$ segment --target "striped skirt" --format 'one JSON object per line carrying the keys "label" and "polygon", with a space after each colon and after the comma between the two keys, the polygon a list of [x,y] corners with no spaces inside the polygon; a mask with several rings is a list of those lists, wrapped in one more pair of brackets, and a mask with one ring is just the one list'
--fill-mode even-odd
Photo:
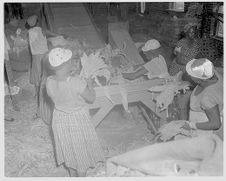
{"label": "striped skirt", "polygon": [[104,155],[97,136],[94,126],[91,121],[88,111],[84,109],[80,109],[71,113],[64,112],[54,109],[53,114],[52,127],[55,145],[56,160],[58,165],[65,163],[66,167],[75,169],[79,172],[86,172],[89,167],[95,167],[96,163],[100,161],[104,161]]}

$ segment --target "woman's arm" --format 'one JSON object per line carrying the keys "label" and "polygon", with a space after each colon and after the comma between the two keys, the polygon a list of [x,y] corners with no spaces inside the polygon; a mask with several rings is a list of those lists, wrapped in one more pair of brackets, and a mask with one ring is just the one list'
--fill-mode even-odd
{"label": "woman's arm", "polygon": [[221,121],[219,107],[218,105],[217,105],[212,108],[205,110],[205,112],[207,116],[209,121],[207,122],[200,123],[196,123],[196,127],[199,129],[204,130],[218,130],[221,126]]}
{"label": "woman's arm", "polygon": [[122,75],[125,79],[132,80],[136,79],[149,72],[142,66],[141,68],[134,72],[130,73],[122,73]]}
{"label": "woman's arm", "polygon": [[96,97],[96,93],[93,87],[93,81],[92,79],[88,79],[87,82],[87,86],[84,91],[80,94],[85,100],[86,101],[89,103],[93,103],[94,102]]}
{"label": "woman's arm", "polygon": [[60,34],[55,33],[48,30],[43,30],[43,33],[48,37],[60,36]]}
{"label": "woman's arm", "polygon": [[186,65],[187,63],[185,60],[185,55],[181,52],[177,52],[176,55],[176,62],[181,65]]}
{"label": "woman's arm", "polygon": [[185,47],[185,42],[186,40],[184,39],[182,39],[178,41],[176,46],[174,50],[174,53],[176,57],[175,56],[176,63],[180,64],[181,65],[186,65],[187,63],[187,61],[185,61],[185,57],[182,47]]}

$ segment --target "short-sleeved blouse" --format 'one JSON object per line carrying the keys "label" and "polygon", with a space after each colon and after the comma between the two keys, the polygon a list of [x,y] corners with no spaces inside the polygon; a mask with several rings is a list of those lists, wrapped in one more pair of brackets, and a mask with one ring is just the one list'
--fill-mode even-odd
{"label": "short-sleeved blouse", "polygon": [[[143,66],[148,72],[148,77],[152,77],[154,75],[158,75],[163,74],[161,75],[168,74],[167,65],[165,60],[163,56],[161,55],[157,55],[159,56],[152,59],[152,60],[143,65]],[[156,62],[159,62],[159,64],[157,63],[156,65]],[[155,64],[152,63],[155,62]]]}
{"label": "short-sleeved blouse", "polygon": [[217,105],[219,106],[219,110],[222,111],[223,109],[223,80],[221,75],[216,71],[215,72],[216,76],[218,77],[218,81],[216,83],[209,86],[204,89],[200,94],[196,95],[194,95],[196,88],[193,91],[191,95],[190,102],[190,106],[191,110],[199,112],[205,112],[203,111],[211,108]]}
{"label": "short-sleeved blouse", "polygon": [[87,85],[86,81],[85,81],[81,79],[77,76],[73,77],[68,77],[68,79],[64,81],[58,81],[52,78],[52,76],[51,76],[47,78],[46,86],[48,95],[50,96],[54,103],[56,109],[64,111],[72,111],[78,108],[78,109],[82,107],[86,104],[84,99],[81,97],[80,93],[82,93],[85,89]]}

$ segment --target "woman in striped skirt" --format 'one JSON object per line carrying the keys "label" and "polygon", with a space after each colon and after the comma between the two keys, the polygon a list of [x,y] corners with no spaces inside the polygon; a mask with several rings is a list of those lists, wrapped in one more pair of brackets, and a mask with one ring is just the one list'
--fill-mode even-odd
{"label": "woman in striped skirt", "polygon": [[51,50],[48,55],[49,65],[55,71],[54,75],[47,78],[46,87],[47,93],[53,101],[55,106],[54,106],[52,122],[52,129],[54,137],[56,158],[58,165],[64,163],[67,168],[68,168],[70,176],[85,176],[88,168],[95,167],[96,163],[104,160],[104,155],[101,148],[94,126],[91,121],[88,110],[86,107],[87,103],[92,103],[95,99],[95,92],[92,86],[92,80],[90,79],[86,81],[80,79],[79,75],[80,69],[80,62],[78,57],[75,57],[70,49],[57,47]]}

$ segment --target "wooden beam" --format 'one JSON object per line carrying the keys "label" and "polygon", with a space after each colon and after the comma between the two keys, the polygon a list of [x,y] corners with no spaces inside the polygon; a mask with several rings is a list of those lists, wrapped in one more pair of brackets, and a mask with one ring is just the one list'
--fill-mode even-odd
{"label": "wooden beam", "polygon": [[[112,85],[108,86],[109,93],[110,95],[117,94],[118,94],[120,90],[122,87],[125,88],[128,93],[143,91],[149,91],[147,90],[154,86],[160,85],[162,81],[159,79],[151,79],[153,80],[148,80],[136,83],[129,83],[121,85]],[[95,88],[96,94],[96,96],[99,97],[104,96],[104,88],[102,87],[97,87]]]}
{"label": "wooden beam", "polygon": [[101,123],[107,114],[111,111],[114,106],[114,104],[113,104],[108,100],[106,100],[101,106],[100,104],[100,108],[96,114],[92,117],[95,128],[96,127]]}
{"label": "wooden beam", "polygon": [[143,64],[144,62],[144,61],[140,55],[138,50],[135,45],[131,37],[128,32],[128,31],[123,28],[122,28],[120,24],[119,23],[118,27],[116,23],[114,26],[110,26],[108,30],[109,36],[109,43],[113,46],[111,47],[123,48],[124,42],[126,45],[126,47],[124,51],[128,60],[132,65],[136,65]]}

